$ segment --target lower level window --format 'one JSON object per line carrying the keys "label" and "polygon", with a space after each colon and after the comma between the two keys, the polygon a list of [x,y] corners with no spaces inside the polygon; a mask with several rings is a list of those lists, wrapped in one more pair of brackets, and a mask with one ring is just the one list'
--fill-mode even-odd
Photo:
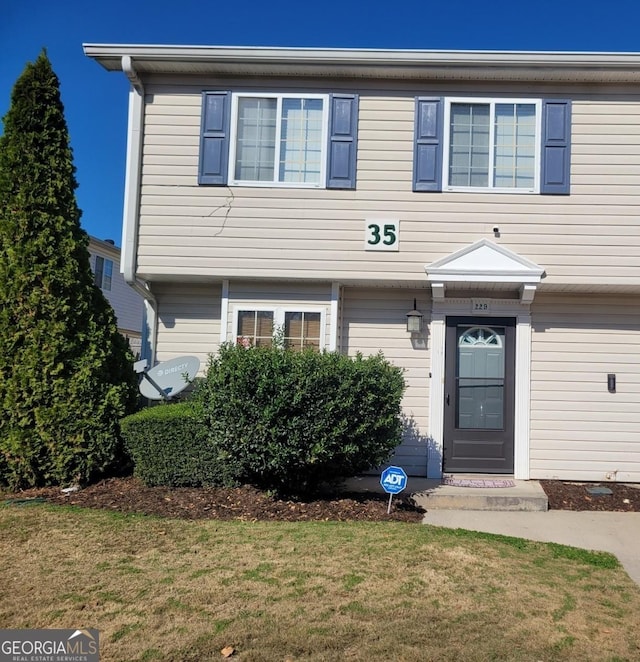
{"label": "lower level window", "polygon": [[286,310],[282,308],[277,308],[272,310],[238,310],[237,315],[237,322],[236,333],[237,343],[249,347],[272,346],[276,332],[282,329],[285,346],[291,349],[299,351],[306,348],[321,349],[322,345],[321,337],[322,315],[319,311]]}
{"label": "lower level window", "polygon": [[320,349],[320,337],[321,315],[317,312],[285,312],[285,326],[284,333],[286,346],[292,349],[299,350],[309,348]]}
{"label": "lower level window", "polygon": [[239,311],[237,332],[238,340],[251,346],[271,346],[273,341],[274,321],[274,316],[273,311]]}

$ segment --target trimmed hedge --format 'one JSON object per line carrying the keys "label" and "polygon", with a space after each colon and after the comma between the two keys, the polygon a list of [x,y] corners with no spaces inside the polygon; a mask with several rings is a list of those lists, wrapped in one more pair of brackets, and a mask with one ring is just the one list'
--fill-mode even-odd
{"label": "trimmed hedge", "polygon": [[219,449],[219,455],[234,459],[237,480],[289,494],[301,494],[315,489],[323,482],[354,475],[375,467],[386,461],[401,440],[401,400],[404,389],[402,371],[388,363],[381,354],[367,358],[357,355],[354,359],[337,353],[309,351],[297,352],[279,348],[245,347],[228,344],[221,347],[217,356],[210,359],[207,375],[198,391],[210,446]]}
{"label": "trimmed hedge", "polygon": [[201,412],[194,401],[158,405],[124,418],[120,424],[126,447],[134,462],[134,473],[147,485],[179,486],[232,485],[234,472],[232,463],[220,458],[217,450],[208,442]]}

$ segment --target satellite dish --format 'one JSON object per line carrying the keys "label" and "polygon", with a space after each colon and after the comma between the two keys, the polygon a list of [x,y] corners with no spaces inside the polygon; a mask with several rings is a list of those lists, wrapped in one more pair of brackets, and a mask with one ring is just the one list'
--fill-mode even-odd
{"label": "satellite dish", "polygon": [[200,367],[200,360],[194,356],[182,356],[163,362],[148,370],[143,372],[143,377],[139,386],[140,393],[145,397],[152,400],[170,399],[184,390],[195,377]]}

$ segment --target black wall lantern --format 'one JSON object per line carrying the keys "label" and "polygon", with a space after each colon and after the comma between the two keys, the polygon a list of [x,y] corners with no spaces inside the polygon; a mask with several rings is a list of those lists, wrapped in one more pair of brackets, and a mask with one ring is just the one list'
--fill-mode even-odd
{"label": "black wall lantern", "polygon": [[406,315],[407,319],[407,332],[412,333],[421,333],[423,326],[423,314],[417,309],[416,304],[416,299],[414,299],[414,303],[413,310],[409,311]]}

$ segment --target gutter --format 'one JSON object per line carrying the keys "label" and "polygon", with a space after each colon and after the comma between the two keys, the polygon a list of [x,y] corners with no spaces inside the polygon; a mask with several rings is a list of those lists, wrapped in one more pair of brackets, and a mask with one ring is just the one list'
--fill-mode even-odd
{"label": "gutter", "polygon": [[145,302],[145,316],[142,343],[142,358],[149,359],[150,365],[154,365],[157,333],[157,302],[147,282],[139,280],[136,275],[137,244],[139,225],[140,182],[143,139],[144,113],[144,101],[145,93],[144,86],[133,65],[132,58],[128,55],[123,55],[121,61],[123,71],[130,80],[127,145],[123,219],[122,249],[121,256],[121,269],[126,283],[142,296]]}

